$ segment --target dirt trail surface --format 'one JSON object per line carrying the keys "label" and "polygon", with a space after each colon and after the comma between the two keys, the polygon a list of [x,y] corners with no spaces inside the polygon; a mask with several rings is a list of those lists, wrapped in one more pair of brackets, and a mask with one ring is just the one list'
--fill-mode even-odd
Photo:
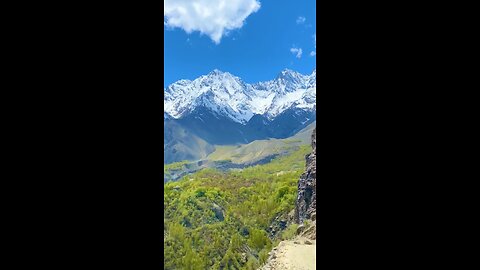
{"label": "dirt trail surface", "polygon": [[301,237],[299,237],[293,240],[283,241],[270,253],[270,257],[267,264],[263,266],[260,270],[311,270],[316,269],[316,240],[312,240]]}

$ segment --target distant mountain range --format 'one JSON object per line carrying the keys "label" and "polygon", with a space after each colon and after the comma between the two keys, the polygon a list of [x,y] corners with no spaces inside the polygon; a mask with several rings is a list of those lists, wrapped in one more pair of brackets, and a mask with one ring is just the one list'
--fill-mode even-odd
{"label": "distant mountain range", "polygon": [[188,80],[180,80],[168,86],[164,91],[164,153],[165,163],[187,160],[196,160],[204,158],[215,150],[215,145],[232,145],[248,143],[255,140],[273,138],[280,139],[290,137],[311,123],[316,120],[316,69],[309,75],[304,75],[291,70],[285,69],[273,80],[251,84],[244,83],[241,79],[227,72],[215,70],[192,81]]}

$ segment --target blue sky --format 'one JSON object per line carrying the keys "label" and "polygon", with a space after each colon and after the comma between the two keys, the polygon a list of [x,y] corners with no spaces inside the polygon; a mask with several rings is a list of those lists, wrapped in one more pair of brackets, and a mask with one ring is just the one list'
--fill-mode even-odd
{"label": "blue sky", "polygon": [[286,68],[292,69],[304,74],[310,74],[316,66],[316,57],[313,52],[316,52],[316,1],[312,0],[301,1],[295,0],[164,0],[164,74],[165,78],[164,87],[180,79],[194,79],[215,69],[229,72],[241,78],[248,83],[269,80],[275,78],[280,71]]}

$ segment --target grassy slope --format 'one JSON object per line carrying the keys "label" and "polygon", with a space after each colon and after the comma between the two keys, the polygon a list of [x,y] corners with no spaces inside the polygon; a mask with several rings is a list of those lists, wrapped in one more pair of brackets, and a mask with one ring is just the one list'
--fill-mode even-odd
{"label": "grassy slope", "polygon": [[271,156],[284,155],[298,150],[301,145],[306,145],[311,143],[311,134],[317,122],[314,122],[303,129],[293,136],[285,139],[278,139],[260,140],[254,141],[248,144],[233,146],[215,146],[215,151],[204,158],[204,165],[200,166],[197,166],[197,161],[184,161],[164,165],[164,174],[166,177],[163,181],[169,181],[172,176],[182,174],[183,172],[194,171],[206,167],[214,167],[219,164],[214,163],[220,161],[229,161],[236,164],[243,164],[247,165],[261,160]]}
{"label": "grassy slope", "polygon": [[304,170],[305,162],[304,156],[311,151],[310,145],[305,145],[289,155],[277,158],[268,164],[253,166],[239,171],[221,172],[210,169],[206,169],[186,177],[179,181],[165,184],[164,201],[164,221],[166,229],[164,233],[164,269],[255,269],[266,260],[273,245],[272,240],[268,238],[266,230],[276,216],[291,211],[294,205],[299,177]]}
{"label": "grassy slope", "polygon": [[293,136],[285,139],[279,139],[257,140],[247,144],[236,146],[215,146],[215,151],[206,157],[208,158],[206,159],[215,161],[222,160],[230,160],[234,163],[252,163],[272,155],[283,154],[297,150],[300,145],[310,144],[311,139],[310,136],[317,122],[314,122],[303,129]]}

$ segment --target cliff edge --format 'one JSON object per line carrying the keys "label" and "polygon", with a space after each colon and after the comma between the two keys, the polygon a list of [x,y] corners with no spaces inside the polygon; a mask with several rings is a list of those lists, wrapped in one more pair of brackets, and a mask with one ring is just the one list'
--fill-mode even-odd
{"label": "cliff edge", "polygon": [[312,152],[306,156],[306,170],[301,176],[298,183],[298,193],[295,205],[294,216],[295,222],[299,224],[296,237],[293,239],[283,241],[269,253],[269,258],[266,264],[261,267],[260,270],[311,270],[316,269],[316,129],[314,129],[312,136]]}
{"label": "cliff edge", "polygon": [[316,129],[314,129],[312,136],[312,152],[306,156],[306,170],[301,176],[298,185],[298,195],[296,200],[295,211],[295,219],[298,224],[302,224],[307,219],[315,220],[316,214]]}

